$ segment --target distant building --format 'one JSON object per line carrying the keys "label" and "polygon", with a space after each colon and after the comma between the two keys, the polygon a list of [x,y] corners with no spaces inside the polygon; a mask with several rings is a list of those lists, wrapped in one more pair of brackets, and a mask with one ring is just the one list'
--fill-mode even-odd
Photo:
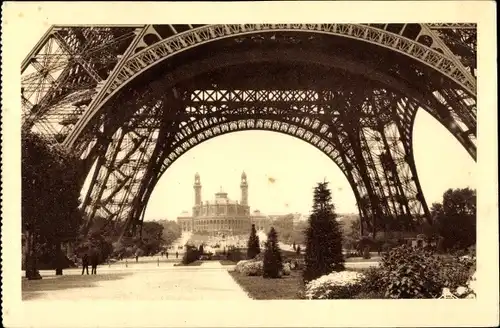
{"label": "distant building", "polygon": [[228,194],[221,190],[215,194],[215,200],[202,202],[201,195],[201,186],[200,175],[196,172],[194,186],[195,198],[191,216],[188,212],[184,212],[177,218],[177,222],[180,226],[183,232],[207,232],[211,235],[231,235],[248,234],[251,228],[251,224],[255,224],[257,230],[267,231],[270,226],[270,219],[257,210],[250,214],[250,207],[248,204],[248,185],[246,175],[244,171],[241,176],[241,181],[240,185],[241,193],[241,197],[240,202],[228,199]]}

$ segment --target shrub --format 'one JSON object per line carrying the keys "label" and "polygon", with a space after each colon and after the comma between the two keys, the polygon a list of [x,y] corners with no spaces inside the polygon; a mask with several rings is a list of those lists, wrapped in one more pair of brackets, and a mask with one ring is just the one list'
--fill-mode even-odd
{"label": "shrub", "polygon": [[226,251],[226,259],[230,261],[237,262],[238,262],[244,259],[244,256],[241,250],[237,248],[232,248]]}
{"label": "shrub", "polygon": [[342,271],[340,272],[334,272],[320,277],[307,283],[305,290],[305,298],[310,299],[347,299],[352,298],[361,291],[361,285],[360,283],[363,276],[361,273],[353,271]]}
{"label": "shrub", "polygon": [[182,261],[183,264],[185,265],[189,264],[198,260],[200,256],[199,252],[196,247],[190,246],[186,246],[186,251],[183,256]]}
{"label": "shrub", "polygon": [[275,229],[272,226],[266,240],[265,249],[263,263],[263,274],[264,278],[280,278],[280,273],[283,267],[281,253],[278,243],[278,237]]}
{"label": "shrub", "polygon": [[251,261],[242,265],[240,269],[240,272],[245,275],[250,276],[262,276],[263,274],[263,262],[261,261]]}
{"label": "shrub", "polygon": [[467,256],[463,256],[459,257],[443,258],[441,260],[440,277],[439,275],[440,282],[443,288],[455,289],[461,286],[465,286],[473,273],[475,269],[475,258]]}
{"label": "shrub", "polygon": [[419,249],[414,249],[406,245],[392,249],[389,253],[384,255],[381,266],[385,285],[386,296],[390,298],[433,298],[440,295],[442,288],[439,269],[441,264],[433,254]]}
{"label": "shrub", "polygon": [[367,247],[369,250],[376,250],[376,243],[371,237],[367,236],[362,236],[356,243],[356,251],[357,249],[358,253],[363,254],[364,251]]}
{"label": "shrub", "polygon": [[469,256],[455,257],[440,257],[428,251],[404,245],[393,249],[385,255],[379,268],[371,268],[364,272],[364,276],[360,283],[360,294],[354,298],[433,298],[441,296],[444,288],[459,298],[471,297],[475,295],[468,286],[471,280],[471,276],[475,269],[475,259]]}
{"label": "shrub", "polygon": [[290,263],[286,263],[283,265],[282,274],[283,275],[285,275],[286,276],[291,274],[291,265]]}
{"label": "shrub", "polygon": [[361,291],[353,296],[354,299],[382,299],[386,298],[384,292],[379,290],[377,291],[366,291],[362,289],[361,290]]}
{"label": "shrub", "polygon": [[247,263],[251,262],[253,260],[242,260],[238,262],[237,263],[234,269],[235,271],[241,273],[243,266]]}
{"label": "shrub", "polygon": [[384,271],[379,268],[375,267],[371,267],[363,272],[363,276],[360,282],[361,286],[360,285],[361,289],[364,293],[381,295],[383,299],[384,298],[386,287],[386,279]]}

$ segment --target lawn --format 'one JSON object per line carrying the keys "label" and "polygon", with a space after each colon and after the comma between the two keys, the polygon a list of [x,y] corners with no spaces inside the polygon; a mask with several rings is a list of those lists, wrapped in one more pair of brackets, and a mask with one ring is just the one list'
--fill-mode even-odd
{"label": "lawn", "polygon": [[376,262],[381,261],[382,257],[377,255],[375,255],[368,259],[364,259],[363,257],[353,257],[345,258],[345,262]]}
{"label": "lawn", "polygon": [[301,271],[292,271],[290,276],[284,276],[278,279],[265,279],[261,276],[246,276],[237,272],[228,272],[233,278],[248,294],[252,299],[261,300],[283,300],[300,299],[300,296],[302,288],[302,280]]}
{"label": "lawn", "polygon": [[195,261],[188,264],[183,264],[182,262],[174,264],[174,266],[199,266],[204,262],[197,260],[199,261]]}
{"label": "lawn", "polygon": [[235,265],[238,263],[230,260],[219,260],[220,264],[223,265]]}

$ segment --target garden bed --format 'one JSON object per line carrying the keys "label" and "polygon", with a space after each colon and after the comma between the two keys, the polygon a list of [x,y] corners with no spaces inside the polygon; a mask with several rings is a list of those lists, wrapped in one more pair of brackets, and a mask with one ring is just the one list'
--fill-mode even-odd
{"label": "garden bed", "polygon": [[290,275],[277,279],[266,279],[261,276],[248,276],[234,271],[229,273],[233,278],[247,293],[252,299],[261,300],[280,300],[301,299],[302,290],[303,288],[301,271],[292,271]]}

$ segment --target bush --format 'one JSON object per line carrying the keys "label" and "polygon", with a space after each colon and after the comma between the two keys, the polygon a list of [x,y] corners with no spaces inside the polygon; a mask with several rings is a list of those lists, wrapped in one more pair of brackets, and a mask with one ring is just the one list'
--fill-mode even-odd
{"label": "bush", "polygon": [[442,287],[440,273],[440,262],[433,254],[420,249],[415,249],[406,245],[392,249],[388,254],[385,254],[382,261],[383,279],[385,283],[386,296],[390,298],[433,298],[441,295]]}
{"label": "bush", "polygon": [[240,272],[241,273],[243,266],[247,263],[251,262],[253,260],[242,260],[238,262],[237,263],[234,269],[236,272]]}
{"label": "bush", "polygon": [[363,278],[363,274],[353,271],[344,271],[340,272],[334,272],[320,277],[306,284],[305,293],[305,298],[310,299],[349,299],[354,297],[361,292],[361,279]]}
{"label": "bush", "polygon": [[383,256],[382,264],[377,268],[371,268],[365,271],[360,283],[360,294],[354,298],[435,298],[440,297],[445,287],[460,298],[470,297],[473,292],[467,287],[475,270],[475,258],[469,256],[455,257],[441,257],[425,250],[404,245],[395,248]]}
{"label": "bush", "polygon": [[384,273],[380,268],[375,267],[371,267],[363,272],[363,276],[360,282],[361,286],[361,291],[367,294],[375,294],[380,295],[384,298],[386,287]]}
{"label": "bush", "polygon": [[241,273],[247,276],[262,276],[263,274],[263,262],[261,261],[249,261],[240,266],[239,271]]}
{"label": "bush", "polygon": [[366,291],[361,289],[361,291],[353,296],[354,299],[382,299],[386,298],[384,292],[379,290],[377,291]]}
{"label": "bush", "polygon": [[187,265],[198,260],[200,256],[199,252],[197,248],[192,246],[186,246],[186,251],[183,256],[182,260],[182,264]]}
{"label": "bush", "polygon": [[357,249],[358,253],[363,254],[365,249],[368,248],[369,251],[373,250],[374,252],[377,248],[376,243],[372,238],[367,236],[362,236],[356,243],[356,251]]}
{"label": "bush", "polygon": [[286,276],[291,274],[291,265],[290,263],[286,263],[284,265],[283,264],[282,275]]}
{"label": "bush", "polygon": [[442,258],[441,261],[441,266],[439,279],[441,284],[443,288],[455,289],[461,286],[465,286],[471,276],[475,270],[475,258],[467,256],[460,256],[462,257]]}
{"label": "bush", "polygon": [[237,262],[238,262],[244,259],[244,255],[240,249],[236,248],[232,248],[226,251],[226,259],[230,261]]}

